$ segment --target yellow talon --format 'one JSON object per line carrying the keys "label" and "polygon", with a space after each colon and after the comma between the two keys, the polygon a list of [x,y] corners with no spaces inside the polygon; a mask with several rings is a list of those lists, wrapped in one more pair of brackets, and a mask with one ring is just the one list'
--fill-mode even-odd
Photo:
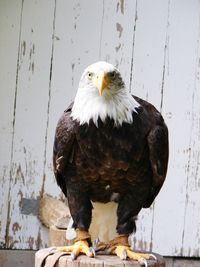
{"label": "yellow talon", "polygon": [[138,253],[134,252],[127,246],[117,245],[117,246],[114,251],[114,252],[120,259],[125,260],[127,257],[133,260],[135,260],[139,262],[139,263],[144,265],[147,266],[147,262],[146,260],[150,259],[151,255],[150,254]]}
{"label": "yellow talon", "polygon": [[84,240],[85,241],[81,240],[83,241],[78,241],[73,244],[75,245],[67,246],[57,247],[57,251],[64,252],[71,252],[72,259],[75,259],[78,255],[82,253],[88,256],[88,257],[92,257],[94,256],[94,252],[89,247],[88,242]]}

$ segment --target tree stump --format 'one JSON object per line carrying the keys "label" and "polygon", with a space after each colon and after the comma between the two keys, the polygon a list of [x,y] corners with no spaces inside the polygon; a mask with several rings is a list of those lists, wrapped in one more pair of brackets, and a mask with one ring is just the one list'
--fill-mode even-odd
{"label": "tree stump", "polygon": [[[35,267],[141,267],[141,266],[137,261],[129,260],[120,260],[117,256],[111,255],[98,255],[94,258],[90,258],[84,255],[80,255],[76,260],[72,261],[69,254],[68,256],[66,253],[62,253],[58,252],[54,254],[50,255],[49,254],[49,249],[42,249],[35,253]],[[162,256],[159,255],[154,253],[154,254],[157,258],[157,260],[148,260],[148,267],[165,267],[165,262]]]}

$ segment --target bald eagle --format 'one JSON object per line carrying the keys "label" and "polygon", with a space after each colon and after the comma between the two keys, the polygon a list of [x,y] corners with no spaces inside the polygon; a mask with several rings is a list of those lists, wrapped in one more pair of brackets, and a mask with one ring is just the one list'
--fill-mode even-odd
{"label": "bald eagle", "polygon": [[[67,198],[69,207],[73,221],[73,226],[76,232],[76,238],[73,246],[60,247],[59,249],[72,252],[73,259],[81,252],[93,257],[94,253],[90,246],[91,238],[90,228],[96,216],[101,221],[94,223],[98,236],[103,239],[107,251],[117,254],[122,259],[129,258],[138,260],[141,264],[146,264],[146,260],[151,256],[144,254],[135,254],[131,249],[128,242],[128,236],[136,230],[136,218],[141,209],[150,207],[161,188],[166,176],[168,161],[168,129],[159,111],[150,103],[130,94],[126,89],[125,84],[118,69],[106,62],[97,62],[86,68],[82,75],[74,102],[65,110],[59,121],[56,129],[53,154],[54,173],[58,184]],[[100,208],[99,212],[94,211],[96,207]],[[114,225],[113,219],[117,219]]]}

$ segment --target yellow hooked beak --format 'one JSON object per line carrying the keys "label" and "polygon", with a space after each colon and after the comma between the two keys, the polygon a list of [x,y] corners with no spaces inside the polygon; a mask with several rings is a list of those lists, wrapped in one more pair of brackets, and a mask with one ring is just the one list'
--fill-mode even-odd
{"label": "yellow hooked beak", "polygon": [[97,87],[99,91],[99,94],[102,95],[104,88],[107,86],[106,75],[104,71],[100,71],[102,72],[98,72],[95,76],[94,79],[94,83]]}

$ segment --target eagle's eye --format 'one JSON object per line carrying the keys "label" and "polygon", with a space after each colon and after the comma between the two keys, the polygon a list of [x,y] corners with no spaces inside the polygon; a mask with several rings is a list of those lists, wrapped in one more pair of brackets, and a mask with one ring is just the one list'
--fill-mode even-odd
{"label": "eagle's eye", "polygon": [[116,72],[114,71],[110,72],[108,72],[107,75],[107,77],[111,79],[115,79],[116,75]]}
{"label": "eagle's eye", "polygon": [[93,76],[93,73],[92,72],[88,72],[87,75],[87,76],[90,80]]}

